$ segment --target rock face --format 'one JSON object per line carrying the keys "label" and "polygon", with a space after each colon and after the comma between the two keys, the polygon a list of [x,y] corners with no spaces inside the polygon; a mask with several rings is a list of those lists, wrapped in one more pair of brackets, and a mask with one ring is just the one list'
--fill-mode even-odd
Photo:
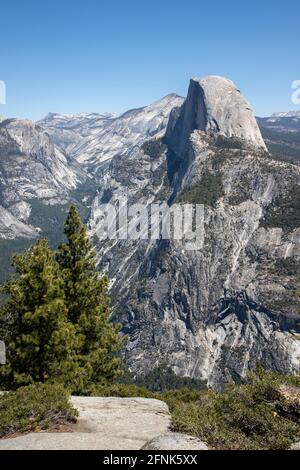
{"label": "rock face", "polygon": [[290,449],[291,450],[300,450],[300,442],[296,442],[298,443],[293,444]]}
{"label": "rock face", "polygon": [[32,209],[32,201],[37,199],[51,205],[66,202],[69,194],[78,184],[83,175],[82,170],[72,163],[60,149],[54,145],[48,134],[40,127],[27,120],[6,119],[1,121],[0,126],[0,211],[1,215],[0,230],[0,239],[14,239],[19,237],[28,238],[35,238],[39,233],[39,229],[30,223],[30,217]]}
{"label": "rock face", "polygon": [[6,354],[5,343],[2,341],[0,341],[0,364],[5,364],[6,360]]}
{"label": "rock face", "polygon": [[197,129],[202,131],[220,134],[228,138],[233,137],[243,140],[250,145],[252,145],[266,149],[265,144],[262,138],[256,121],[250,106],[240,92],[230,80],[216,76],[210,76],[202,79],[195,78],[191,80],[188,92],[188,96],[180,110],[173,111],[170,121],[167,135],[167,139],[172,150],[179,154],[183,154],[188,150],[189,144],[189,139],[193,131]]}
{"label": "rock face", "polygon": [[142,448],[142,450],[208,450],[207,445],[198,439],[192,436],[184,434],[178,433],[170,433],[165,435],[159,436],[146,443]]}
{"label": "rock face", "polygon": [[32,239],[41,234],[53,238],[53,234],[63,219],[68,206],[71,201],[75,202],[85,216],[89,210],[90,198],[94,197],[97,187],[102,184],[108,162],[114,157],[125,156],[135,151],[149,138],[161,135],[165,130],[171,110],[183,102],[183,98],[172,94],[146,107],[129,111],[121,115],[85,113],[69,116],[50,113],[37,124],[27,120],[9,119],[0,119],[0,239],[8,240],[23,239]]}
{"label": "rock face", "polygon": [[110,120],[117,116],[109,113],[102,114],[93,113],[81,113],[73,115],[65,115],[54,113],[48,113],[46,117],[38,122],[39,125],[47,130],[48,134],[52,137],[53,141],[57,146],[65,151],[70,155],[71,155],[74,148],[83,142],[85,138],[96,133],[101,129],[107,125],[109,125]]}
{"label": "rock face", "polygon": [[171,94],[150,105],[142,108],[130,110],[119,116],[87,114],[71,116],[49,115],[39,123],[48,130],[53,137],[55,142],[67,149],[69,155],[83,166],[87,167],[92,174],[96,173],[108,162],[114,157],[118,157],[126,154],[139,147],[144,141],[161,133],[166,128],[171,110],[175,107],[182,105],[183,99],[177,95]]}
{"label": "rock face", "polygon": [[[196,203],[204,205],[204,233],[203,248],[194,251],[186,250],[181,241],[167,240],[118,240],[98,241],[99,265],[112,279],[111,291],[114,307],[114,318],[121,321],[130,337],[125,354],[128,364],[134,371],[145,372],[162,361],[170,364],[176,373],[206,379],[214,388],[222,388],[225,383],[232,380],[242,380],[249,368],[253,368],[259,360],[266,368],[288,373],[299,370],[300,344],[298,340],[299,322],[299,299],[290,292],[299,288],[298,265],[300,250],[299,211],[300,170],[297,166],[272,159],[266,150],[252,112],[231,82],[215,77],[209,77],[203,80],[192,80],[186,102],[172,111],[165,138],[152,140],[127,155],[112,159],[105,175],[104,183],[94,201],[89,222],[92,233],[95,237],[100,224],[99,205],[105,201],[117,205],[118,197],[127,196],[129,205],[138,202],[148,206],[151,202]],[[255,299],[241,308],[237,308],[236,293],[228,305],[222,299],[224,287],[233,291],[246,287],[248,297]]]}

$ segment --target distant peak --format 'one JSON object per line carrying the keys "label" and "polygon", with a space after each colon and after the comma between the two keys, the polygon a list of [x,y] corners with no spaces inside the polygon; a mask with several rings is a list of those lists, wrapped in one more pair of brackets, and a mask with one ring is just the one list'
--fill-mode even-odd
{"label": "distant peak", "polygon": [[284,117],[300,117],[300,110],[294,110],[296,111],[280,112],[274,113],[270,116],[273,117],[277,118]]}

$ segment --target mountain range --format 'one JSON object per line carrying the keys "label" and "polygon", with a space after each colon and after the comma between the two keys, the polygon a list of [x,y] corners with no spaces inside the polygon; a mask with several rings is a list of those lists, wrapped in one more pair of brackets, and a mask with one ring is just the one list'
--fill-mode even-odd
{"label": "mountain range", "polygon": [[[200,378],[216,389],[222,388],[226,382],[242,380],[248,370],[260,362],[269,369],[292,374],[300,369],[299,259],[300,255],[300,112],[277,113],[269,117],[255,119],[249,104],[231,81],[218,76],[191,79],[186,99],[173,93],[146,107],[127,111],[123,115],[87,113],[72,116],[50,113],[39,122],[1,118],[0,123],[0,253],[2,280],[9,274],[9,254],[32,244],[38,236],[47,236],[54,247],[62,238],[62,226],[70,202],[75,202],[87,224],[97,250],[99,267],[111,280],[112,318],[122,323],[129,340],[123,353],[130,370],[143,374],[161,363],[168,363],[177,374]],[[196,203],[204,205],[204,243],[200,250],[187,251],[180,240],[100,240],[97,235],[101,221],[99,217],[101,203],[110,202],[119,211],[118,200],[126,196],[129,204],[141,203],[148,207],[152,202],[173,204]]]}

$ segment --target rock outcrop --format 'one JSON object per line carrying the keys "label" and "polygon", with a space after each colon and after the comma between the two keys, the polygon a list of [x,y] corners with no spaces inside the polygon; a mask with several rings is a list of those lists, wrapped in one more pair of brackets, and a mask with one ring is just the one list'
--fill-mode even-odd
{"label": "rock outcrop", "polygon": [[2,341],[0,341],[0,365],[3,364],[5,364],[6,360],[6,352],[5,343]]}
{"label": "rock outcrop", "polygon": [[31,433],[13,438],[0,440],[0,450],[130,450],[138,450],[147,442],[159,435],[167,433],[169,429],[170,421],[168,406],[164,402],[154,399],[136,398],[98,397],[72,397],[71,401],[79,413],[78,422],[67,432],[53,432]]}
{"label": "rock outcrop", "polygon": [[103,185],[108,164],[113,157],[117,159],[135,152],[150,138],[162,135],[166,128],[171,110],[182,103],[184,98],[171,94],[148,106],[128,111],[122,115],[86,113],[70,116],[51,113],[36,124],[28,120],[10,119],[0,119],[0,239],[8,240],[33,239],[41,234],[53,239],[60,223],[60,230],[70,201],[75,202],[85,216],[88,212],[90,200],[94,197],[98,186]]}
{"label": "rock outcrop", "polygon": [[164,132],[168,122],[170,113],[173,108],[182,105],[183,98],[175,94],[171,94],[145,107],[130,110],[118,116],[107,114],[103,115],[87,114],[71,116],[64,116],[51,114],[39,122],[51,135],[55,142],[67,150],[72,159],[87,167],[90,173],[97,174],[112,158],[127,154],[141,146],[143,142]]}
{"label": "rock outcrop", "polygon": [[178,433],[170,433],[165,435],[159,436],[146,443],[142,448],[142,450],[186,450],[184,451],[193,450],[208,450],[207,445],[200,440],[195,437],[186,434]]}
{"label": "rock outcrop", "polygon": [[300,450],[300,442],[296,442],[298,443],[293,444],[290,449],[291,450]]}
{"label": "rock outcrop", "polygon": [[7,119],[0,122],[0,211],[1,215],[0,230],[0,239],[35,238],[39,233],[40,229],[32,224],[30,218],[34,201],[43,202],[49,205],[60,205],[67,202],[71,191],[74,190],[84,176],[84,172],[61,151],[53,142],[45,130],[28,120]]}
{"label": "rock outcrop", "polygon": [[202,79],[197,78],[193,78],[190,82],[187,98],[180,109],[176,109],[172,112],[167,132],[167,139],[170,147],[178,154],[183,154],[189,150],[189,140],[191,135],[194,130],[200,130],[209,133],[219,134],[229,138],[234,137],[240,139],[249,145],[267,149],[261,135],[257,122],[249,105],[236,87],[233,82],[222,77],[214,76],[210,76]]}

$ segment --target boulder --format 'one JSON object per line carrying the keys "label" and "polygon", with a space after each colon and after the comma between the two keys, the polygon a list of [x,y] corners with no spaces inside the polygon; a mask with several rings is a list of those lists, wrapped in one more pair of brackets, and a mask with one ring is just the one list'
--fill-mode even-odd
{"label": "boulder", "polygon": [[300,450],[300,441],[298,442],[297,442],[291,446],[290,450]]}
{"label": "boulder", "polygon": [[209,450],[206,444],[197,438],[186,434],[180,433],[169,433],[167,434],[156,437],[150,441],[147,442],[142,448],[142,450]]}
{"label": "boulder", "polygon": [[5,364],[6,360],[6,356],[5,343],[2,341],[0,341],[0,364]]}

